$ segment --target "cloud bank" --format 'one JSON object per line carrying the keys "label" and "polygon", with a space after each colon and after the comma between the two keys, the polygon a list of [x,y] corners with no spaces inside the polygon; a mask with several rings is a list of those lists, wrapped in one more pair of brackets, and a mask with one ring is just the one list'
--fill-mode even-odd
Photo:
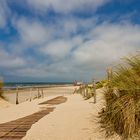
{"label": "cloud bank", "polygon": [[8,15],[10,14],[10,11],[5,0],[1,0],[0,3],[0,28],[2,28],[6,26],[6,23],[8,19]]}
{"label": "cloud bank", "polygon": [[[31,79],[36,78],[36,80],[45,81],[72,81],[76,79],[78,80],[89,81],[94,77],[97,79],[103,78],[105,75],[106,68],[111,65],[115,65],[119,62],[122,57],[132,54],[139,50],[140,42],[140,24],[134,24],[129,21],[112,22],[109,20],[105,20],[100,23],[100,17],[96,15],[89,17],[84,18],[79,16],[74,16],[70,14],[76,10],[91,8],[95,10],[99,7],[107,3],[107,0],[92,0],[70,1],[56,0],[52,1],[46,0],[27,0],[27,4],[36,11],[42,12],[43,19],[45,15],[43,11],[48,11],[48,9],[52,9],[56,12],[67,15],[55,17],[51,22],[47,20],[47,16],[45,21],[35,17],[30,18],[24,15],[20,16],[21,15],[15,16],[14,14],[11,18],[11,24],[12,28],[17,31],[13,39],[13,35],[11,42],[4,41],[0,41],[0,62],[0,72],[6,75],[14,77],[19,77],[22,79]],[[0,27],[4,28],[6,24],[6,12],[2,12],[4,16],[0,16],[0,21],[3,20],[0,23]],[[9,7],[8,6],[5,2],[5,7]]]}
{"label": "cloud bank", "polygon": [[93,10],[93,11],[97,9],[99,7],[103,5],[109,1],[110,0],[85,0],[87,1],[83,0],[27,0],[27,3],[34,9],[41,11],[47,11],[51,9],[58,13],[66,14],[69,13],[73,12],[80,11],[86,8],[88,9],[88,8]]}

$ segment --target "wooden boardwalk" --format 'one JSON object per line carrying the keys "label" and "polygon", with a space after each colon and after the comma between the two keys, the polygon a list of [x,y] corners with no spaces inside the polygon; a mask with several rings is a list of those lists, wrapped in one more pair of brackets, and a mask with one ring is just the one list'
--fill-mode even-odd
{"label": "wooden boardwalk", "polygon": [[39,104],[40,105],[48,104],[51,105],[57,105],[63,103],[67,101],[67,98],[63,96],[58,96],[58,97],[48,100]]}
{"label": "wooden boardwalk", "polygon": [[[1,124],[0,125],[0,140],[20,140],[25,136],[27,132],[31,127],[31,126],[43,117],[53,111],[55,107],[46,107],[45,109],[28,116],[22,118],[9,122]],[[49,104],[54,105],[66,102],[67,100],[67,98],[62,96],[58,96],[60,97],[57,97],[47,101],[40,104],[39,105]]]}

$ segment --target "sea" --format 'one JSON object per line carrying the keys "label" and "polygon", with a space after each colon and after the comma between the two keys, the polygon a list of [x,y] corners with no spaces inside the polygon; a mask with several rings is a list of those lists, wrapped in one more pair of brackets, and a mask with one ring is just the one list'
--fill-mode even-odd
{"label": "sea", "polygon": [[36,87],[50,87],[59,86],[63,86],[72,85],[72,83],[68,82],[52,82],[54,83],[50,82],[22,82],[24,83],[20,82],[21,83],[17,82],[9,82],[11,83],[7,82],[5,83],[4,84],[4,89],[16,89],[17,87],[21,88]]}

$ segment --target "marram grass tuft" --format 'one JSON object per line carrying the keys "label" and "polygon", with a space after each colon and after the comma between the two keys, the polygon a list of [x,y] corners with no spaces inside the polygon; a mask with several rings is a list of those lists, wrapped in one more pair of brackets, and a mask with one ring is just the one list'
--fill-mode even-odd
{"label": "marram grass tuft", "polygon": [[4,97],[2,95],[3,91],[2,90],[3,86],[3,82],[1,80],[0,83],[0,97]]}
{"label": "marram grass tuft", "polygon": [[132,139],[136,140],[140,138],[140,55],[137,55],[130,58],[125,58],[125,63],[117,68],[113,75],[112,79],[111,79],[109,84],[110,86],[105,90],[105,94],[106,106],[100,113],[101,120],[101,124],[102,128],[106,130],[106,136],[108,137],[116,133],[124,140],[128,140]]}

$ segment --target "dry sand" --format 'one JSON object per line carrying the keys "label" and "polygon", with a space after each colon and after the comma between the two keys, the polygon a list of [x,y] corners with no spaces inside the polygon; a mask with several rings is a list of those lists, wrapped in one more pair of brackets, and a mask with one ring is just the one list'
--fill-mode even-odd
{"label": "dry sand", "polygon": [[0,97],[0,109],[6,108],[11,106],[11,103],[10,103],[6,101]]}
{"label": "dry sand", "polygon": [[[56,106],[56,109],[52,113],[47,116],[46,116],[39,121],[35,124],[32,127],[27,133],[27,135],[22,139],[25,140],[105,140],[105,133],[100,131],[100,124],[98,123],[99,119],[97,116],[98,116],[98,112],[100,111],[103,106],[104,102],[103,97],[102,90],[97,90],[97,103],[93,105],[93,99],[91,99],[86,101],[80,96],[82,95],[73,95],[67,96],[68,100],[66,103]],[[119,138],[114,137],[109,140],[116,140]]]}
{"label": "dry sand", "polygon": [[[101,109],[102,108],[104,103],[102,90],[97,90],[97,103],[93,105],[93,99],[87,100],[86,101],[80,96],[82,95],[72,94],[67,94],[63,95],[68,98],[68,102],[59,105],[55,105],[55,110],[38,121],[37,123],[33,124],[31,128],[27,133],[23,140],[105,140],[105,137],[104,132],[100,132],[100,124],[98,123],[99,119],[98,117],[98,113]],[[0,110],[0,123],[6,122],[32,114],[35,112],[39,111],[41,106],[37,105],[40,103],[49,99],[56,97],[56,95],[52,96],[46,97],[42,99],[37,99],[31,102],[25,102],[18,105],[14,105],[8,108]],[[119,138],[114,137],[109,140],[119,140]],[[74,86],[70,88],[74,90]],[[47,105],[42,105],[45,106]]]}
{"label": "dry sand", "polygon": [[[23,102],[17,105],[9,103],[6,101],[0,98],[0,123],[2,123],[18,119],[19,118],[25,117],[25,116],[33,114],[33,113],[38,111],[41,110],[40,106],[38,104],[45,101],[56,97],[62,95],[67,95],[72,94],[75,88],[74,86],[69,86],[71,87],[54,87],[50,89],[47,89],[46,90],[44,93],[46,94],[44,98],[37,99],[30,101]],[[24,92],[19,94],[23,94],[25,95],[21,95],[20,98],[22,101],[25,97],[28,98],[30,97],[29,93],[30,95],[29,91],[22,91]],[[10,101],[13,99],[14,99],[15,95],[14,93],[9,93],[7,96]],[[49,92],[49,90],[53,91],[51,92]],[[8,96],[9,95],[11,96]]]}
{"label": "dry sand", "polygon": [[[70,94],[74,91],[75,87],[73,86],[58,86],[60,87],[55,87],[41,88],[39,89],[39,93],[42,93],[42,88],[43,90],[44,96],[46,97],[54,95],[59,95]],[[20,103],[24,102],[26,101],[30,99],[30,98],[33,99],[38,96],[38,89],[33,87],[34,88],[31,88],[19,89],[18,93],[19,99],[18,98],[19,102]],[[5,90],[3,95],[10,103],[15,104],[16,102],[16,92],[18,91],[14,90]]]}

